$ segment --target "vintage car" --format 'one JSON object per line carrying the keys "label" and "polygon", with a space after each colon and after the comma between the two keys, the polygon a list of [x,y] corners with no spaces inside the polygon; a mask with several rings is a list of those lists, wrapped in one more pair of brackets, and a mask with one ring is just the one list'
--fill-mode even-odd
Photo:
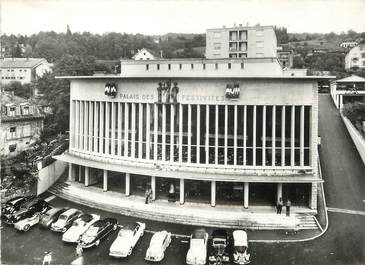
{"label": "vintage car", "polygon": [[74,208],[71,208],[64,212],[60,215],[59,216],[56,222],[52,223],[50,228],[52,231],[59,232],[64,232],[72,225],[73,221],[80,217],[83,213],[79,210]]}
{"label": "vintage car", "polygon": [[100,240],[101,240],[111,233],[111,232],[116,230],[118,226],[118,223],[116,219],[112,218],[104,218],[106,219],[96,221],[96,222],[89,227],[81,236],[78,242],[81,247],[84,248],[89,248],[93,246],[97,246],[100,244]]}
{"label": "vintage car", "polygon": [[237,264],[243,265],[251,263],[250,262],[250,254],[247,253],[248,245],[247,234],[245,231],[241,230],[235,230],[233,233],[234,250],[233,255],[233,262]]}
{"label": "vintage car", "polygon": [[77,242],[82,234],[93,224],[97,221],[100,220],[100,216],[95,214],[83,214],[77,219],[73,222],[71,227],[62,235],[62,240],[65,242],[73,243]]}
{"label": "vintage car", "polygon": [[150,261],[158,262],[162,260],[164,257],[164,253],[167,248],[171,242],[171,233],[168,232],[164,230],[162,231],[157,232],[152,236],[149,247],[146,252],[145,259],[145,260]]}
{"label": "vintage car", "polygon": [[5,203],[2,203],[1,206],[1,213],[3,218],[9,218],[14,212],[18,211],[22,204],[23,204],[28,201],[37,198],[34,196],[18,196],[9,200]]}
{"label": "vintage car", "polygon": [[227,247],[229,243],[229,238],[228,234],[226,230],[216,230],[212,232],[212,237],[209,255],[209,264],[212,265],[229,264],[229,255],[227,251]]}
{"label": "vintage car", "polygon": [[186,262],[187,264],[198,265],[202,265],[206,264],[207,248],[208,234],[205,229],[197,229],[191,234],[190,239],[190,246],[188,252],[187,251]]}
{"label": "vintage car", "polygon": [[35,214],[45,212],[49,207],[48,203],[42,199],[38,197],[35,198],[30,200],[22,204],[19,209],[15,212],[11,214],[4,217],[4,221],[9,224],[13,224],[25,218],[27,218]]}
{"label": "vintage car", "polygon": [[44,213],[40,216],[40,220],[39,223],[41,226],[42,227],[49,228],[53,222],[55,222],[59,217],[59,215],[66,211],[69,208],[61,208],[57,207],[55,208],[53,207],[49,209]]}
{"label": "vintage car", "polygon": [[119,232],[117,237],[112,244],[110,248],[109,255],[115,257],[125,257],[130,256],[134,247],[137,243],[139,239],[143,236],[145,228],[145,224],[140,222],[137,222],[133,227],[129,228],[122,228]]}
{"label": "vintage car", "polygon": [[38,223],[39,223],[40,217],[40,215],[38,214],[34,214],[19,221],[15,223],[14,224],[14,228],[21,231],[28,231],[30,228]]}

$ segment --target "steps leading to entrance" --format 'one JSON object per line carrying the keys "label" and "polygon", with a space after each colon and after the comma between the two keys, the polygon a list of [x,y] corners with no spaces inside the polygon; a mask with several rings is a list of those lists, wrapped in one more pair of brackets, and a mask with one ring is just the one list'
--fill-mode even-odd
{"label": "steps leading to entrance", "polygon": [[93,187],[85,187],[80,183],[56,182],[48,191],[55,195],[68,200],[94,208],[96,208],[124,215],[157,221],[199,226],[229,228],[240,228],[256,230],[290,230],[319,229],[313,215],[308,214],[294,213],[289,217],[285,217],[285,214],[280,215],[270,212],[254,212],[242,209],[241,207],[219,206],[213,207],[191,203],[183,205],[176,203],[165,203],[157,201],[147,205],[144,204],[144,198],[138,197],[126,197],[120,193],[110,192],[104,192],[100,189]]}

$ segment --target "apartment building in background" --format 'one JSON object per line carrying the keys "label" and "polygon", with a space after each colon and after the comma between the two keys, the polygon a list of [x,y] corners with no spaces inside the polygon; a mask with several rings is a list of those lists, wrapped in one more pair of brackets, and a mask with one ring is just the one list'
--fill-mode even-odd
{"label": "apartment building in background", "polygon": [[365,69],[365,43],[363,43],[356,46],[349,50],[345,57],[345,69],[347,70],[351,70],[349,69],[354,68]]}
{"label": "apartment building in background", "polygon": [[212,29],[207,29],[206,36],[206,50],[205,57],[208,59],[231,58],[245,58],[268,57],[277,57],[277,39],[273,26],[243,26],[240,24],[239,26],[218,28]]}

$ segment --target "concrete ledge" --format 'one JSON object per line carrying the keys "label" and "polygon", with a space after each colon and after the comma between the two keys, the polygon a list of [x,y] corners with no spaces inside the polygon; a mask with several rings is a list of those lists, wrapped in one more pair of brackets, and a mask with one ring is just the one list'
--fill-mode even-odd
{"label": "concrete ledge", "polygon": [[341,116],[350,135],[355,145],[364,164],[365,166],[365,140],[363,137],[354,126],[348,118],[341,114]]}

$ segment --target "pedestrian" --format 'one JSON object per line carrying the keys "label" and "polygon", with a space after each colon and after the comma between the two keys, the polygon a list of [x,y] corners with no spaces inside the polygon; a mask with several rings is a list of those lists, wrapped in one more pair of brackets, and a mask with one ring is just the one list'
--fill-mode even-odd
{"label": "pedestrian", "polygon": [[76,256],[79,257],[83,255],[83,249],[80,244],[77,244],[76,249]]}
{"label": "pedestrian", "polygon": [[50,251],[46,251],[43,259],[42,265],[51,265],[52,256]]}
{"label": "pedestrian", "polygon": [[290,212],[291,202],[289,199],[286,201],[286,216],[290,216]]}
{"label": "pedestrian", "polygon": [[149,200],[149,196],[150,192],[149,193],[149,189],[147,186],[145,193],[145,204],[148,204]]}
{"label": "pedestrian", "polygon": [[281,214],[282,210],[283,204],[282,198],[280,197],[277,203],[277,214]]}

